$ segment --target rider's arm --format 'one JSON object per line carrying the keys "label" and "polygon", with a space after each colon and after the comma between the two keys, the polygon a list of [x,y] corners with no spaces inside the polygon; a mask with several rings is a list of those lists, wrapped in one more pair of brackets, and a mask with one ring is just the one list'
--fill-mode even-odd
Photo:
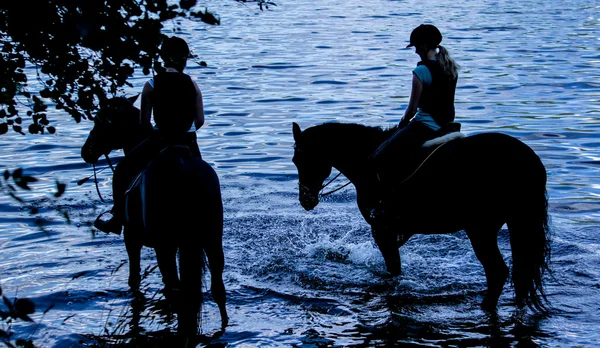
{"label": "rider's arm", "polygon": [[140,120],[142,125],[151,125],[151,117],[152,107],[150,99],[150,93],[152,92],[153,88],[149,82],[146,82],[143,88],[142,93],[140,113]]}
{"label": "rider's arm", "polygon": [[420,97],[423,89],[423,86],[420,80],[415,73],[413,74],[411,95],[409,101],[409,103],[405,111],[403,118],[400,122],[400,126],[401,125],[405,126],[412,118],[415,114],[417,110],[419,102]]}
{"label": "rider's arm", "polygon": [[194,81],[194,85],[196,90],[196,114],[194,122],[196,129],[198,129],[202,127],[205,121],[203,102],[202,94],[197,84]]}

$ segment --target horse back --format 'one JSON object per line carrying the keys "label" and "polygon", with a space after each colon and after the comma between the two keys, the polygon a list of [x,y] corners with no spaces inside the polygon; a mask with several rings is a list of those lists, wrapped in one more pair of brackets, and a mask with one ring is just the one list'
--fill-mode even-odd
{"label": "horse back", "polygon": [[492,183],[494,179],[500,176],[505,177],[518,176],[525,180],[532,176],[536,177],[543,176],[545,181],[546,174],[545,168],[537,154],[529,146],[518,139],[509,135],[501,133],[481,133],[453,140],[438,146],[425,149],[419,156],[419,161],[421,173],[414,173],[417,179],[439,182],[445,185],[453,181],[458,182],[475,181]]}
{"label": "horse back", "polygon": [[482,133],[450,141],[440,146],[428,150],[424,153],[419,167],[410,179],[398,185],[395,190],[405,210],[417,216],[421,210],[433,212],[442,219],[457,221],[454,217],[469,214],[478,214],[483,216],[508,206],[525,205],[530,203],[516,197],[541,197],[545,194],[547,177],[545,167],[536,153],[527,145],[515,137],[500,133]]}

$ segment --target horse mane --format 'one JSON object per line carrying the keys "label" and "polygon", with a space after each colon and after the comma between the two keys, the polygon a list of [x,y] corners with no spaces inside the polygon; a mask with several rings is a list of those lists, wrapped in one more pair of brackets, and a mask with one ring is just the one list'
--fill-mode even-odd
{"label": "horse mane", "polygon": [[138,95],[132,97],[118,96],[105,100],[96,116],[101,123],[108,124],[110,132],[112,132],[110,139],[118,144],[116,148],[123,148],[126,153],[149,136],[152,131],[152,127],[140,124],[140,109],[133,105]]}
{"label": "horse mane", "polygon": [[115,122],[121,125],[130,126],[140,122],[139,121],[140,110],[134,106],[131,99],[123,96],[119,96],[108,99],[104,101],[96,116],[98,118],[111,123]]}
{"label": "horse mane", "polygon": [[303,133],[303,140],[301,146],[307,150],[310,148],[321,152],[326,150],[338,152],[340,149],[358,156],[369,156],[381,143],[395,132],[398,127],[397,125],[385,129],[379,126],[371,126],[355,123],[326,122],[306,129]]}

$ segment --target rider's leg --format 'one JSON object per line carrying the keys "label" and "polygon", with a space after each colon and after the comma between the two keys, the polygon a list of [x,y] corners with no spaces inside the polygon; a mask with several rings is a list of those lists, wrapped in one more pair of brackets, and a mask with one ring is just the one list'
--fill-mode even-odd
{"label": "rider's leg", "polygon": [[117,165],[114,172],[112,185],[113,195],[113,207],[111,211],[112,216],[109,220],[103,221],[98,218],[94,223],[94,227],[104,232],[120,234],[125,220],[125,194],[129,186],[141,170],[143,170],[148,163],[160,149],[159,140],[151,138],[140,144],[124,157]]}
{"label": "rider's leg", "polygon": [[407,126],[399,129],[375,151],[371,157],[372,162],[376,172],[376,181],[372,186],[378,192],[374,192],[379,198],[377,205],[371,212],[371,217],[376,220],[381,220],[384,214],[385,206],[393,192],[393,183],[402,181],[409,175],[407,163],[408,159],[415,154],[424,142],[432,138],[435,132],[427,126],[419,122],[410,122]]}

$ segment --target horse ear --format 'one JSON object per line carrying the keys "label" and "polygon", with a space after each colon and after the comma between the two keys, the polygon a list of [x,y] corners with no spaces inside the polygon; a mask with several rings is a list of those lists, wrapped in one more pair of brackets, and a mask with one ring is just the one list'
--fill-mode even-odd
{"label": "horse ear", "polygon": [[301,130],[298,124],[294,122],[293,123],[293,136],[295,141],[298,142],[300,139],[301,134]]}
{"label": "horse ear", "polygon": [[127,98],[131,103],[132,104],[134,104],[139,96],[139,93],[134,96]]}

